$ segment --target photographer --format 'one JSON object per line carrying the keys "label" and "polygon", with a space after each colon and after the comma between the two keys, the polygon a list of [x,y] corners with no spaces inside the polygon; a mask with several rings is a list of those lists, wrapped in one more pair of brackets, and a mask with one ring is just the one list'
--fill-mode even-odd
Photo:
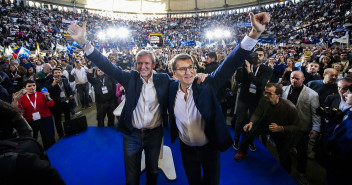
{"label": "photographer", "polygon": [[328,129],[324,138],[324,144],[325,158],[327,173],[327,182],[329,185],[336,184],[345,184],[350,181],[350,168],[352,165],[352,108],[352,86],[348,86],[348,91],[344,94],[346,103],[350,106],[342,111],[335,109],[330,109],[326,108],[321,113],[328,121],[326,125]]}
{"label": "photographer", "polygon": [[[261,60],[259,60],[258,53],[254,51],[246,60],[245,65],[237,70],[236,75],[236,81],[240,86],[240,91],[238,99],[236,113],[237,119],[231,122],[235,121],[235,132],[233,148],[238,151],[239,147],[239,143],[240,137],[243,131],[243,127],[249,120],[254,111],[257,106],[259,101],[262,96],[265,86],[272,75],[273,71],[270,67],[263,65]],[[252,140],[250,143],[250,150],[255,152],[256,148]]]}
{"label": "photographer", "polygon": [[48,79],[46,82],[46,87],[47,87],[50,94],[55,103],[53,107],[50,109],[54,116],[56,130],[60,138],[64,136],[64,135],[61,118],[61,114],[64,113],[65,117],[65,122],[68,122],[70,119],[70,109],[71,111],[70,101],[73,101],[73,92],[71,88],[67,79],[63,76],[62,77],[62,72],[60,68],[56,68],[52,70],[53,76],[53,77]]}

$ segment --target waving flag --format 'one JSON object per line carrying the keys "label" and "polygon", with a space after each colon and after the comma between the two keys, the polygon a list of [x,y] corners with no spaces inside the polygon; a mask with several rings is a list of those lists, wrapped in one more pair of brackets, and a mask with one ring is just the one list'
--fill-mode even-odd
{"label": "waving flag", "polygon": [[21,47],[20,52],[19,50],[18,56],[23,56],[25,58],[29,58],[30,52],[31,54],[30,50],[27,49],[23,47]]}
{"label": "waving flag", "polygon": [[38,60],[39,60],[40,52],[40,48],[38,42],[35,44],[37,44],[36,55],[38,56]]}
{"label": "waving flag", "polygon": [[19,52],[21,48],[22,47],[16,46],[15,46],[13,50],[13,52],[17,55]]}

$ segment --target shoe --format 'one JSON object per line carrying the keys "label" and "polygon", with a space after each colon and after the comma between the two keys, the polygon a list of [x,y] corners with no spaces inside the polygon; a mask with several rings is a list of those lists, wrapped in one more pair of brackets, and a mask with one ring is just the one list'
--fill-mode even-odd
{"label": "shoe", "polygon": [[236,152],[237,150],[238,152],[239,148],[238,142],[234,141],[233,148]]}
{"label": "shoe", "polygon": [[75,114],[73,116],[81,115],[82,113],[82,111],[77,111],[79,112],[75,112]]}
{"label": "shoe", "polygon": [[305,174],[299,173],[298,178],[299,183],[302,185],[308,185],[308,183],[309,185],[308,180]]}
{"label": "shoe", "polygon": [[254,144],[250,144],[249,147],[250,151],[255,152],[256,150],[256,146]]}
{"label": "shoe", "polygon": [[88,104],[86,107],[87,108],[91,108],[92,106]]}
{"label": "shoe", "polygon": [[237,162],[240,162],[241,161],[248,156],[248,155],[247,151],[239,150],[241,151],[238,151],[234,157]]}

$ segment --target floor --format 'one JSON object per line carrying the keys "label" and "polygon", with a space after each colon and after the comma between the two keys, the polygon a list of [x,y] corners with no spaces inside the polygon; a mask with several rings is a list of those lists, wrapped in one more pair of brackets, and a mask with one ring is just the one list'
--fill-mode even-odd
{"label": "floor", "polygon": [[[325,176],[325,169],[320,166],[315,160],[308,159],[307,176],[310,185],[326,185]],[[94,104],[93,103],[91,108],[81,110],[80,108],[76,108],[76,111],[82,111],[82,115],[83,113],[87,118],[88,126],[97,126],[96,117],[96,108]],[[295,167],[296,167],[296,161],[295,156],[292,156],[292,159],[293,163],[291,175],[294,180],[299,184],[298,181],[298,174]],[[272,155],[277,159],[278,159],[277,154],[275,147],[268,145],[268,148]],[[227,121],[229,125],[232,117],[227,117]],[[104,122],[107,123],[107,117]],[[117,120],[115,120],[115,124],[117,124]],[[56,139],[58,139],[58,136],[56,136]]]}

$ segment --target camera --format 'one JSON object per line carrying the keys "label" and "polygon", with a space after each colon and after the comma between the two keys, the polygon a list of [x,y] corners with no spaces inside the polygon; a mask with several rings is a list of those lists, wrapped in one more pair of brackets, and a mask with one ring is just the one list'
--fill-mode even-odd
{"label": "camera", "polygon": [[258,54],[256,52],[252,52],[246,59],[250,64],[257,64],[259,61]]}
{"label": "camera", "polygon": [[345,113],[338,109],[334,108],[330,108],[326,107],[327,108],[320,107],[316,109],[316,114],[320,116],[325,118],[326,119],[330,122],[336,124],[337,124],[341,123],[343,118],[345,114]]}

